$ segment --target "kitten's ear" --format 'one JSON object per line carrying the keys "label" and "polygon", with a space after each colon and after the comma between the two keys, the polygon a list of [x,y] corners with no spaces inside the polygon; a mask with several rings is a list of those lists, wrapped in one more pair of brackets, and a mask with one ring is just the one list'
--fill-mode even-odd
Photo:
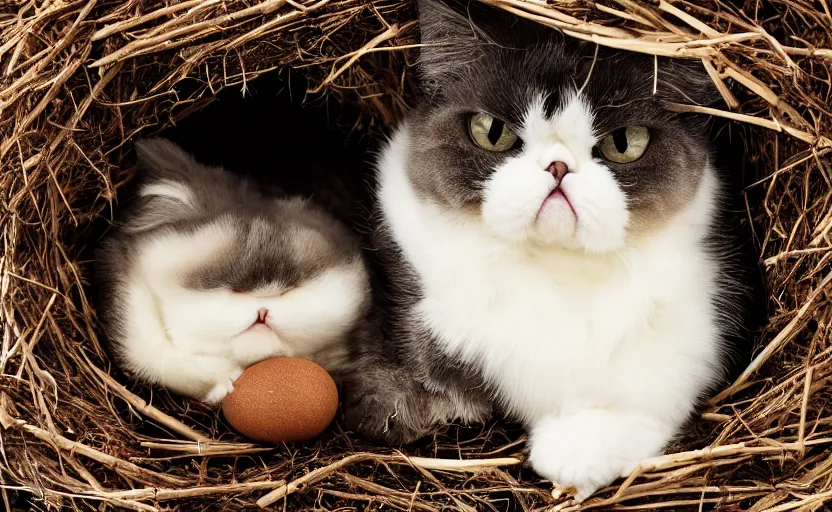
{"label": "kitten's ear", "polygon": [[714,106],[720,102],[721,96],[714,83],[701,61],[695,60],[671,59],[660,59],[657,93],[662,101],[669,103],[693,104],[703,106]]}
{"label": "kitten's ear", "polygon": [[141,173],[141,183],[138,193],[140,205],[135,214],[125,225],[125,230],[129,232],[143,232],[165,224],[177,221],[192,215],[196,210],[196,200],[192,179],[196,173],[204,172],[203,166],[178,146],[168,140],[156,138],[136,142],[137,165]]}
{"label": "kitten's ear", "polygon": [[170,141],[162,138],[151,138],[137,141],[135,145],[137,156],[137,165],[142,175],[149,181],[161,179],[186,180],[195,173],[200,171],[202,167],[192,156],[177,145]]}

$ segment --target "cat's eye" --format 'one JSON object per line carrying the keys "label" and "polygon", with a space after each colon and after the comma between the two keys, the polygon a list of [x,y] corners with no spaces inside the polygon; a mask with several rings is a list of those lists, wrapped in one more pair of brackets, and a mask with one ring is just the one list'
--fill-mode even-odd
{"label": "cat's eye", "polygon": [[639,159],[645,152],[650,142],[651,136],[649,129],[643,126],[628,126],[626,127],[617,129],[608,134],[602,139],[598,145],[598,150],[605,159],[615,163],[630,163]]}
{"label": "cat's eye", "polygon": [[488,151],[495,152],[505,152],[518,146],[521,142],[517,135],[509,128],[505,122],[501,120],[484,113],[478,113],[471,116],[469,120],[469,132],[472,139],[477,146]]}

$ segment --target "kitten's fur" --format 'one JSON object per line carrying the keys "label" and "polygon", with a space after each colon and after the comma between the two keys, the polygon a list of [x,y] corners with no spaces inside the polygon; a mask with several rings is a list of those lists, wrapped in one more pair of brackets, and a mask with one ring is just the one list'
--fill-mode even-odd
{"label": "kitten's fur", "polygon": [[[716,96],[700,65],[659,59],[654,93],[654,58],[611,51],[568,40],[555,31],[476,3],[465,4],[419,1],[423,47],[419,64],[425,92],[406,122],[394,134],[378,160],[378,254],[386,270],[385,297],[388,312],[383,340],[356,347],[356,358],[343,387],[346,425],[366,436],[396,443],[413,441],[448,420],[484,421],[496,408],[522,421],[529,429],[530,463],[541,475],[565,487],[575,487],[578,500],[631,471],[640,459],[657,455],[691,413],[698,399],[722,375],[726,332],[731,326],[733,284],[723,271],[721,244],[711,232],[720,194],[703,120],[667,111],[666,102],[712,103]],[[628,125],[646,125],[653,133],[647,152],[632,164],[611,164],[592,153],[603,134]],[[466,116],[481,111],[506,121],[524,141],[522,147],[503,153],[488,152],[475,145],[467,133]],[[545,169],[556,160],[571,168],[560,184],[571,204],[561,199],[543,203],[559,182]]]}
{"label": "kitten's fur", "polygon": [[334,372],[343,361],[347,336],[364,315],[369,302],[369,283],[356,237],[323,210],[297,198],[279,198],[222,169],[201,165],[177,146],[163,139],[153,139],[137,144],[141,183],[136,201],[98,251],[96,268],[101,296],[100,314],[118,360],[134,376],[215,405],[223,400],[246,365],[277,355],[308,357]]}

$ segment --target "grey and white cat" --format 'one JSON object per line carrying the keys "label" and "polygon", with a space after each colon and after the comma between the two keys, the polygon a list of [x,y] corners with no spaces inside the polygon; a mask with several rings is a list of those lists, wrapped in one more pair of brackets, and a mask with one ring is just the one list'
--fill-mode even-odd
{"label": "grey and white cat", "polygon": [[297,356],[310,358],[334,372],[345,359],[347,337],[362,319],[369,304],[369,281],[357,240],[348,229],[318,207],[297,198],[281,198],[258,188],[255,184],[218,167],[204,166],[168,140],[152,139],[137,143],[140,183],[137,200],[98,251],[96,272],[101,296],[100,315],[117,358],[128,372],[141,379],[214,405],[233,390],[233,383],[248,365],[273,356]]}
{"label": "grey and white cat", "polygon": [[703,119],[669,112],[666,102],[713,103],[715,92],[700,65],[619,52],[569,40],[553,30],[480,4],[420,0],[422,97],[382,151],[378,163],[378,253],[386,282],[384,336],[359,346],[343,387],[345,426],[365,436],[394,443],[410,442],[448,421],[478,422],[500,410],[527,425],[531,464],[539,474],[565,488],[573,487],[578,501],[633,470],[640,460],[659,454],[691,414],[702,395],[724,374],[725,338],[736,312],[731,295],[734,285],[723,264],[723,243],[712,233],[721,195]]}

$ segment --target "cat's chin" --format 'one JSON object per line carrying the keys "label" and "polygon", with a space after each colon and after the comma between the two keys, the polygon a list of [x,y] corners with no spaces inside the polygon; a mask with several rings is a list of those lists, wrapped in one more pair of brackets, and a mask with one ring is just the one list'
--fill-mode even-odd
{"label": "cat's chin", "polygon": [[565,197],[554,196],[546,199],[536,217],[526,226],[509,232],[496,228],[485,219],[484,223],[486,228],[495,236],[511,246],[561,249],[586,254],[602,254],[614,252],[622,248],[625,244],[624,239],[612,236],[606,237],[601,233],[595,233],[582,223],[575,210]]}
{"label": "cat's chin", "polygon": [[558,187],[551,191],[543,202],[537,214],[536,220],[538,220],[542,217],[550,214],[553,209],[562,209],[566,206],[573,217],[577,218],[577,214],[569,199],[562,189]]}
{"label": "cat's chin", "polygon": [[558,245],[567,248],[578,248],[579,244],[576,236],[578,227],[578,217],[567,196],[558,188],[549,194],[543,202],[538,212],[531,230],[530,237],[533,241],[543,245]]}

